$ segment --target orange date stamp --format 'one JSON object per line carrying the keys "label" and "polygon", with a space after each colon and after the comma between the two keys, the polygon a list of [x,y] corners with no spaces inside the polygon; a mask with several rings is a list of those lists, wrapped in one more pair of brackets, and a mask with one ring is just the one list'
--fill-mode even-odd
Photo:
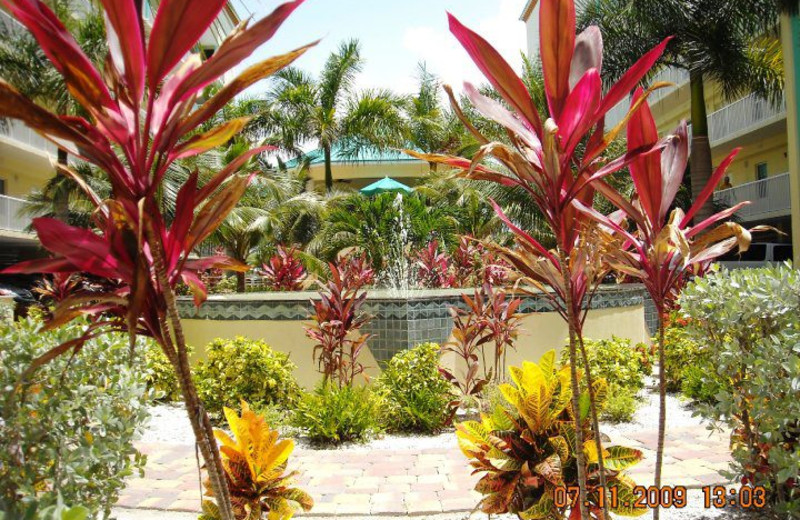
{"label": "orange date stamp", "polygon": [[[686,486],[635,486],[632,490],[627,487],[621,495],[616,485],[608,488],[607,493],[594,493],[592,503],[586,506],[606,507],[613,509],[624,509],[685,508],[688,504],[688,492]],[[745,486],[738,488],[728,488],[724,486],[705,486],[701,488],[703,496],[703,505],[706,509],[736,506],[743,508],[764,508],[767,503],[767,493],[764,487],[758,486],[753,487]],[[575,486],[563,486],[555,489],[554,496],[554,505],[559,508],[576,506],[579,500],[579,488]]]}

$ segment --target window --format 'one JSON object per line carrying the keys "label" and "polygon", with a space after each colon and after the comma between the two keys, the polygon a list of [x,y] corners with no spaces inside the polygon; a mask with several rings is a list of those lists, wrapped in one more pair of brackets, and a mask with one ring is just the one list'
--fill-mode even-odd
{"label": "window", "polygon": [[[756,177],[757,181],[762,181],[766,179],[768,175],[767,164],[766,162],[756,164]],[[759,182],[757,186],[758,197],[763,198],[767,196],[767,186],[765,182]]]}
{"label": "window", "polygon": [[5,179],[0,179],[0,195],[4,195],[6,194]]}
{"label": "window", "polygon": [[788,260],[792,260],[793,256],[793,250],[792,245],[775,245],[773,251],[773,260],[776,262],[783,262]]}

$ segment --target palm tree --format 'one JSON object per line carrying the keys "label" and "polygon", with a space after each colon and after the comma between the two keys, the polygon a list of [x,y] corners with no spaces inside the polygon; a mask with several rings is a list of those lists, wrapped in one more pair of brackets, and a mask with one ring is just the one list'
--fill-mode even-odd
{"label": "palm tree", "polygon": [[429,204],[424,198],[416,194],[404,195],[385,193],[370,198],[357,193],[331,204],[322,228],[306,248],[308,252],[326,261],[333,261],[341,251],[355,248],[366,254],[376,272],[381,273],[393,260],[399,260],[395,256],[418,250],[434,239],[446,247],[455,242],[456,218],[443,207]]}
{"label": "palm tree", "polygon": [[339,49],[330,55],[318,79],[295,68],[287,68],[275,75],[275,83],[267,98],[271,108],[254,122],[267,139],[291,154],[301,156],[303,145],[316,141],[324,153],[326,190],[331,191],[333,184],[333,175],[331,163],[332,151],[336,146],[344,157],[355,159],[366,150],[383,150],[404,145],[408,127],[402,115],[407,100],[387,90],[368,90],[356,92],[354,80],[363,67],[359,41],[351,40],[342,43]]}
{"label": "palm tree", "polygon": [[[674,36],[659,63],[663,67],[671,67],[688,71],[690,78],[692,135],[690,166],[692,192],[695,197],[707,183],[712,171],[712,159],[709,137],[705,91],[710,82],[716,84],[726,99],[733,100],[751,92],[776,103],[782,94],[784,82],[780,44],[776,32],[779,10],[797,2],[782,0],[583,0],[580,26],[598,25],[603,33],[605,52],[603,67],[604,79],[609,82],[619,78],[640,55],[668,36]],[[710,203],[695,218],[702,220],[714,211]]]}
{"label": "palm tree", "polygon": [[[69,93],[61,75],[47,58],[39,45],[29,32],[21,29],[15,20],[0,24],[0,76],[29,98],[53,112],[62,115],[83,115],[80,106]],[[93,4],[76,0],[53,0],[46,2],[75,37],[78,43],[90,59],[99,65],[106,54],[105,28],[102,14]],[[78,188],[70,178],[58,174],[58,168],[68,165],[68,155],[65,149],[57,148],[57,174],[44,186],[43,196],[53,201],[55,208],[54,217],[66,221],[69,217],[69,202]]]}
{"label": "palm tree", "polygon": [[[464,127],[452,112],[443,108],[441,97],[442,85],[437,76],[430,72],[424,63],[419,63],[417,76],[419,85],[417,94],[411,98],[407,111],[408,113],[410,130],[408,139],[410,147],[425,153],[439,153],[454,152],[458,149],[465,137]],[[436,171],[437,163],[430,163],[431,170]]]}

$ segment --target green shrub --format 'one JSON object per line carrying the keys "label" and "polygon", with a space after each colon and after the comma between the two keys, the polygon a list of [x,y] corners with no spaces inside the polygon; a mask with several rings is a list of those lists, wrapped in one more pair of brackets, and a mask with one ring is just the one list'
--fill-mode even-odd
{"label": "green shrub", "polygon": [[199,363],[195,372],[195,379],[199,394],[207,410],[213,413],[220,413],[224,405],[237,410],[242,399],[248,402],[257,410],[271,404],[290,407],[296,402],[300,394],[300,389],[293,375],[296,366],[289,358],[288,354],[271,349],[263,340],[253,340],[240,336],[233,339],[216,339],[206,347],[207,359]]}
{"label": "green shrub", "polygon": [[700,344],[691,337],[686,329],[686,321],[673,314],[665,331],[665,343],[666,387],[668,392],[677,392],[682,390],[683,383],[686,378],[686,370],[691,367],[707,366],[709,362],[709,355],[700,348]]}
{"label": "green shrub", "polygon": [[721,271],[696,280],[685,289],[680,300],[681,309],[691,318],[687,331],[713,355],[713,363],[709,363],[708,378],[724,381],[713,402],[698,407],[702,414],[714,421],[722,422],[730,428],[733,460],[731,477],[740,477],[743,483],[764,486],[775,500],[775,509],[792,517],[800,514],[800,398],[800,273],[787,267],[745,270]]}
{"label": "green shrub", "polygon": [[426,343],[396,355],[389,361],[377,382],[378,391],[385,397],[384,421],[388,429],[399,431],[434,432],[440,430],[450,418],[450,403],[453,399],[452,386],[439,372],[440,346],[434,343]]}
{"label": "green shrub", "polygon": [[60,344],[80,336],[86,323],[79,320],[52,331],[45,331],[40,321],[30,318],[14,324],[0,326],[0,388],[4,389],[0,411],[0,506],[13,519],[33,507],[40,512],[62,504],[86,507],[94,517],[107,517],[124,486],[125,478],[143,469],[145,458],[134,448],[133,441],[147,418],[148,394],[143,370],[129,368],[128,336],[118,334],[106,334],[88,341],[82,350],[73,356],[68,353],[41,367],[24,382],[17,397],[9,398],[9,393],[34,359]]}
{"label": "green shrub", "polygon": [[711,404],[716,402],[718,393],[723,390],[724,381],[716,374],[716,370],[711,365],[709,359],[704,359],[702,364],[698,364],[687,366],[682,372],[681,394],[694,401]]}
{"label": "green shrub", "polygon": [[624,423],[632,421],[639,404],[636,392],[628,388],[617,385],[610,385],[608,391],[608,395],[600,414],[602,420],[613,423]]}
{"label": "green shrub", "polygon": [[[153,341],[147,340],[144,347],[141,350],[146,368],[146,376],[148,386],[154,399],[168,402],[179,401],[183,398],[174,369],[172,365],[164,354],[160,346]],[[189,346],[189,354],[193,349]]]}
{"label": "green shrub", "polygon": [[379,395],[366,386],[345,386],[340,388],[332,384],[321,384],[312,392],[306,393],[301,400],[294,417],[294,425],[305,430],[310,440],[317,443],[334,444],[351,441],[364,441],[380,431],[379,419],[381,414],[382,401]]}
{"label": "green shrub", "polygon": [[[630,340],[614,336],[607,340],[584,340],[592,375],[597,378],[603,378],[612,386],[616,386],[631,390],[634,394],[644,387],[644,377],[650,373],[650,364],[642,355],[649,350],[632,346]],[[567,349],[562,349],[561,356],[561,366],[566,366],[569,362]]]}

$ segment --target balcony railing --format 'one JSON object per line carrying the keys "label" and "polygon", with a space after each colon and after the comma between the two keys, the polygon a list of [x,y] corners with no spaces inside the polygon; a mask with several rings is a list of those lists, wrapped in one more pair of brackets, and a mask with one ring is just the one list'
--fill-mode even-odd
{"label": "balcony railing", "polygon": [[19,232],[25,232],[31,221],[29,217],[21,215],[23,209],[30,205],[27,201],[20,199],[3,195],[0,195],[0,230]]}
{"label": "balcony railing", "polygon": [[748,183],[732,188],[718,191],[714,193],[714,200],[727,206],[732,206],[743,201],[752,202],[738,211],[737,216],[744,221],[752,221],[789,215],[791,211],[790,186],[789,172],[753,182]]}
{"label": "balcony railing", "polygon": [[785,98],[782,98],[778,104],[774,104],[760,98],[755,95],[751,94],[722,108],[710,114],[708,118],[710,139],[712,146],[721,142],[758,129],[766,125],[786,117],[786,105]]}

